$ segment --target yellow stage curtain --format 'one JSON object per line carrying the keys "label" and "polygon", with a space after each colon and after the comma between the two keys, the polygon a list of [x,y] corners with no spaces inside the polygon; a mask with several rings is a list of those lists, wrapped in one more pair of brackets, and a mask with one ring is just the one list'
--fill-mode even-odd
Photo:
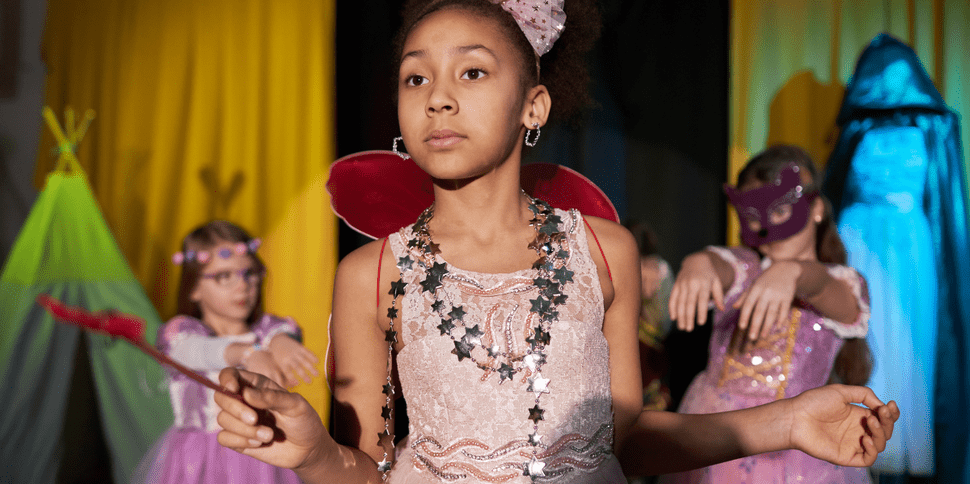
{"label": "yellow stage curtain", "polygon": [[[325,185],[329,164],[334,158],[334,82],[335,0],[102,0],[49,0],[44,52],[48,72],[45,101],[58,112],[69,106],[80,112],[93,108],[98,114],[78,152],[108,223],[133,270],[164,319],[174,315],[178,272],[169,261],[184,235],[194,227],[217,217],[235,222],[265,240],[261,252],[270,270],[265,297],[267,311],[296,318],[305,331],[305,344],[321,358],[321,376],[327,345],[327,327],[337,255],[336,221],[330,210]],[[329,413],[329,393],[323,377],[297,388],[326,420]],[[51,136],[42,139],[37,171],[38,186],[53,166]]]}
{"label": "yellow stage curtain", "polygon": [[[828,158],[839,134],[835,122],[846,85],[854,70],[858,57],[871,39],[881,32],[888,32],[913,47],[948,105],[963,116],[961,124],[965,155],[970,153],[970,125],[965,118],[970,114],[970,55],[970,31],[970,4],[964,0],[885,0],[881,1],[811,0],[735,0],[732,4],[731,32],[730,119],[730,146],[728,180],[732,183],[749,157],[772,144],[790,143],[805,147],[821,167]],[[735,215],[729,212],[729,243],[738,243],[738,228]]]}

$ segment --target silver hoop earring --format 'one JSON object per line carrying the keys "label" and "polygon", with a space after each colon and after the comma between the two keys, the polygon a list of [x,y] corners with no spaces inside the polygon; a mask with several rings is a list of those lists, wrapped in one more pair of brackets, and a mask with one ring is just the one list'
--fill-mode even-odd
{"label": "silver hoop earring", "polygon": [[[530,147],[534,147],[539,138],[541,131],[538,123],[532,123],[533,130],[527,130],[524,141],[525,145]],[[529,137],[530,133],[535,129],[535,136],[530,143]]]}
{"label": "silver hoop earring", "polygon": [[403,136],[398,136],[393,139],[393,146],[392,148],[393,152],[403,159],[406,160],[410,158],[410,157],[406,152],[402,152],[398,150],[398,142],[401,141],[403,145]]}

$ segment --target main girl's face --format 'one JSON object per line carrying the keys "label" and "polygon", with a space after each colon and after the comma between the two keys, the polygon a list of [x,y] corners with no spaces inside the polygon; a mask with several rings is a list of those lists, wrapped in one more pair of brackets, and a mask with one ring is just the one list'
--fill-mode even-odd
{"label": "main girl's face", "polygon": [[[817,197],[811,203],[809,214],[804,226],[796,233],[786,238],[766,243],[758,246],[758,250],[768,258],[774,260],[816,260],[817,256],[815,248],[817,233],[816,222],[824,213],[824,204],[821,198]],[[792,207],[786,204],[782,204],[773,208],[768,215],[772,224],[777,225],[785,222],[792,214]],[[764,182],[752,181],[738,188],[743,192],[764,186]],[[809,186],[812,182],[811,175],[805,170],[800,170],[800,175],[802,186]],[[758,223],[741,218],[740,223]],[[749,226],[753,231],[758,231],[760,227]]]}
{"label": "main girl's face", "polygon": [[459,8],[446,8],[429,15],[413,28],[404,45],[399,77],[398,117],[405,146],[418,165],[434,178],[451,180],[472,178],[486,173],[519,151],[526,113],[525,97],[520,81],[520,63],[510,41],[505,37],[495,21]]}
{"label": "main girl's face", "polygon": [[219,256],[211,257],[209,262],[202,268],[199,279],[191,295],[192,300],[198,304],[203,320],[210,318],[236,322],[245,322],[253,311],[258,299],[258,294],[263,275],[258,269],[252,257],[248,253],[239,254],[234,251],[237,244],[222,242],[207,251],[211,254],[217,254],[224,249],[232,250],[230,258],[223,258]]}

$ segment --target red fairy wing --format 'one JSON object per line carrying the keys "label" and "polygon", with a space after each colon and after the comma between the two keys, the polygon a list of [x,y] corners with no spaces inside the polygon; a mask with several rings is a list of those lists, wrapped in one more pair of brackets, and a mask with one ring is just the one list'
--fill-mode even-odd
{"label": "red fairy wing", "polygon": [[415,221],[422,211],[432,204],[434,198],[431,178],[417,166],[412,159],[405,159],[390,151],[366,151],[345,156],[332,164],[326,186],[331,198],[331,206],[334,212],[353,229],[372,238],[382,238]]}
{"label": "red fairy wing", "polygon": [[524,190],[535,198],[543,200],[556,208],[567,210],[575,208],[584,215],[599,217],[619,223],[619,216],[614,206],[605,193],[590,180],[575,170],[557,164],[540,162],[527,164],[522,167],[521,178],[521,184]]}
{"label": "red fairy wing", "polygon": [[[331,165],[327,186],[333,211],[353,229],[375,239],[384,237],[415,221],[422,211],[434,202],[432,179],[416,165],[412,159],[405,159],[391,151],[366,151],[342,157]],[[575,208],[584,214],[619,222],[617,211],[607,196],[593,182],[574,170],[553,163],[532,163],[522,167],[521,182],[523,189],[533,197],[544,200],[554,207],[567,210]]]}

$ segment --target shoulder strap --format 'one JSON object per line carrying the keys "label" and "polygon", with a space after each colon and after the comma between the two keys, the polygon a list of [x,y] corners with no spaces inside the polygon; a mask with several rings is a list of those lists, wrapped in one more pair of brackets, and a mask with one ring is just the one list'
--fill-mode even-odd
{"label": "shoulder strap", "polygon": [[379,257],[377,268],[377,282],[376,301],[376,305],[379,309],[380,305],[380,301],[381,291],[380,281],[382,265],[383,255],[387,242],[388,238],[386,236],[383,240]]}
{"label": "shoulder strap", "polygon": [[583,220],[585,224],[597,245],[602,257],[607,270],[608,276],[610,281],[612,282],[612,277],[608,262],[604,252],[600,243],[594,231],[584,216]]}

